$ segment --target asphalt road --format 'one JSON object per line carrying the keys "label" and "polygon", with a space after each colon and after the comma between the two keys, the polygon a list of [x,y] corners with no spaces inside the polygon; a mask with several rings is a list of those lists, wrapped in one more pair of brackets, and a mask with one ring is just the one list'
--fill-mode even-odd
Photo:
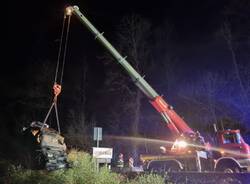
{"label": "asphalt road", "polygon": [[250,173],[217,173],[213,172],[209,173],[187,172],[175,172],[171,173],[168,173],[166,176],[166,183],[171,182],[178,184],[250,184]]}

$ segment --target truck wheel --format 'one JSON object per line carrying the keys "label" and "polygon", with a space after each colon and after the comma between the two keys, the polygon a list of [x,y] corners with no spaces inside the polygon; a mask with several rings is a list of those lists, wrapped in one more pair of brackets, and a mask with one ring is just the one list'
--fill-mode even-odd
{"label": "truck wheel", "polygon": [[234,168],[224,168],[223,172],[228,173],[240,173],[240,168],[236,167]]}
{"label": "truck wheel", "polygon": [[156,173],[160,173],[165,171],[164,163],[163,165],[162,162],[156,161],[153,162],[151,162],[148,167],[148,170],[151,172]]}
{"label": "truck wheel", "polygon": [[172,163],[170,164],[166,164],[165,168],[167,169],[164,171],[170,172],[174,172],[181,171],[181,169],[176,163]]}
{"label": "truck wheel", "polygon": [[149,164],[148,169],[149,171],[154,172],[159,172],[157,173],[166,172],[172,172],[181,171],[181,168],[180,167],[175,161],[171,160],[169,161],[154,161]]}
{"label": "truck wheel", "polygon": [[229,158],[223,158],[221,159],[220,159],[216,165],[216,171],[227,173],[240,173],[241,171],[241,170],[240,166],[236,160]]}
{"label": "truck wheel", "polygon": [[229,166],[224,166],[220,167],[217,169],[215,170],[218,171],[226,173],[240,173],[241,171],[241,169],[237,166],[231,165],[227,165]]}

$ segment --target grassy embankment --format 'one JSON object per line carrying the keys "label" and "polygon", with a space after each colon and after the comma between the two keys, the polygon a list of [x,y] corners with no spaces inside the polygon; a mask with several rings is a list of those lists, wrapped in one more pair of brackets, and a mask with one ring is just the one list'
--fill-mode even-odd
{"label": "grassy embankment", "polygon": [[21,168],[15,167],[11,167],[8,172],[8,176],[3,177],[4,183],[9,184],[164,184],[164,177],[154,174],[145,174],[139,175],[132,179],[120,174],[112,172],[106,167],[102,167],[99,171],[96,171],[94,161],[90,155],[86,153],[73,150],[69,153],[68,157],[68,161],[69,161],[72,167],[68,169],[48,172],[49,171],[41,171],[25,170]]}

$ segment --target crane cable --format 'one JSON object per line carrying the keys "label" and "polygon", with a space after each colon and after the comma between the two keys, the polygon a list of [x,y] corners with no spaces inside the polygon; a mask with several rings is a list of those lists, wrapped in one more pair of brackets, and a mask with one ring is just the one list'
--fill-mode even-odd
{"label": "crane cable", "polygon": [[56,67],[54,80],[53,89],[54,96],[53,101],[47,113],[42,125],[41,130],[43,129],[51,112],[53,107],[55,108],[55,112],[58,130],[59,134],[61,133],[60,126],[58,111],[57,104],[57,98],[60,93],[61,93],[63,78],[65,62],[67,48],[69,31],[70,25],[71,16],[68,16],[67,28],[66,33],[64,47],[64,51],[62,60],[61,73],[59,83],[57,82],[59,70],[61,54],[62,50],[63,40],[66,19],[67,17],[65,13],[64,15],[61,34],[60,40],[60,43],[58,52],[57,61]]}

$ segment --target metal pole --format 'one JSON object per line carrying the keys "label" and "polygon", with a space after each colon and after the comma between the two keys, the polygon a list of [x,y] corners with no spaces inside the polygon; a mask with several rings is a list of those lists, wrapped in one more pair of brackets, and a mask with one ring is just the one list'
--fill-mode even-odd
{"label": "metal pole", "polygon": [[97,128],[97,147],[99,147],[99,128]]}
{"label": "metal pole", "polygon": [[96,169],[98,173],[99,171],[99,162],[97,157],[96,159]]}

